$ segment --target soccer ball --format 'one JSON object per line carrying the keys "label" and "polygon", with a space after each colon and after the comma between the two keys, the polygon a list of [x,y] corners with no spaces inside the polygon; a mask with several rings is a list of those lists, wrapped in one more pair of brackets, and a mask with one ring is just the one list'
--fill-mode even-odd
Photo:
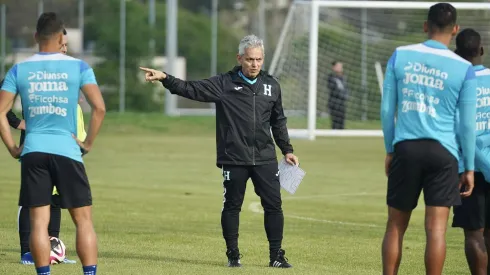
{"label": "soccer ball", "polygon": [[51,250],[50,253],[50,263],[54,265],[54,264],[58,264],[63,262],[65,258],[66,249],[64,243],[59,239],[55,237],[50,237]]}

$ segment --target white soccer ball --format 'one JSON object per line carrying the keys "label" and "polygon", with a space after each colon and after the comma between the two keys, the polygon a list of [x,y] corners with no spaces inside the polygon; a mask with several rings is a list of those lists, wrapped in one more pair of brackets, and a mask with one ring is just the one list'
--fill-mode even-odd
{"label": "white soccer ball", "polygon": [[65,258],[66,249],[64,243],[59,239],[55,237],[50,237],[51,250],[50,253],[50,263],[54,265],[54,264],[58,264],[63,262]]}

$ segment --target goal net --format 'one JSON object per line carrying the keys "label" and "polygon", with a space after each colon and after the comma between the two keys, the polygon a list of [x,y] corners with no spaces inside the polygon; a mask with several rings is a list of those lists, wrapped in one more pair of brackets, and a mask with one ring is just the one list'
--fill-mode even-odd
{"label": "goal net", "polygon": [[[428,38],[423,31],[423,24],[427,16],[428,8],[436,2],[351,1],[333,1],[311,0],[309,1],[296,1],[292,4],[279,40],[269,71],[279,79],[283,94],[283,104],[288,120],[288,125],[292,137],[315,139],[316,136],[382,136],[379,112],[382,93],[382,83],[387,61],[397,46],[422,42]],[[462,29],[473,28],[481,34],[485,45],[490,42],[490,3],[453,3],[457,10],[458,23]],[[342,62],[343,66],[343,76],[339,77],[333,71],[332,65],[334,61]],[[454,43],[449,48],[454,49]]]}

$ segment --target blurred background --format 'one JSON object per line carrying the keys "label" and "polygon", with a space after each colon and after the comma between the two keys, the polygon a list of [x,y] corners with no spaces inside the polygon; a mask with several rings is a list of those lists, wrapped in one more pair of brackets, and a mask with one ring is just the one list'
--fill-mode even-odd
{"label": "blurred background", "polygon": [[[138,65],[152,66],[161,70],[165,69],[182,78],[189,79],[199,79],[230,70],[236,63],[235,58],[240,38],[249,33],[254,33],[266,39],[267,51],[271,57],[291,1],[287,0],[177,0],[170,1],[162,0],[30,0],[26,1],[7,0],[1,1],[2,45],[1,57],[3,64],[0,73],[2,77],[11,65],[33,54],[37,48],[33,36],[38,15],[44,11],[53,11],[62,15],[67,27],[69,43],[69,55],[83,59],[94,67],[101,88],[109,111],[164,112],[165,99],[162,88],[152,91],[142,83],[138,70]],[[168,46],[166,39],[172,29],[176,30],[175,36],[176,56],[174,63],[175,71],[166,66]],[[186,101],[178,104],[182,108],[203,107],[202,104]],[[169,28],[169,20],[175,21],[173,28]],[[120,65],[124,68],[123,78],[120,73]],[[169,18],[167,7],[173,10],[169,13],[174,18]],[[266,67],[272,59],[266,58]],[[211,107],[206,103],[205,108]]]}

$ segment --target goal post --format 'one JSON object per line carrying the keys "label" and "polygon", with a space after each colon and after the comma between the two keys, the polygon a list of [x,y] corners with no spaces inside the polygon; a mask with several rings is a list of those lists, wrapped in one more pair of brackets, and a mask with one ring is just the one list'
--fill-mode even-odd
{"label": "goal post", "polygon": [[[423,23],[426,18],[428,9],[438,2],[354,1],[308,0],[310,1],[294,1],[289,10],[268,72],[278,77],[283,93],[283,104],[288,120],[288,125],[291,137],[313,140],[319,136],[382,136],[381,125],[379,119],[379,109],[382,93],[383,72],[388,59],[397,46],[419,43],[427,39],[422,30]],[[344,130],[332,130],[330,124],[331,118],[327,79],[333,61],[343,62],[347,88],[349,96],[342,105],[344,109],[346,126]],[[458,11],[458,24],[463,28],[471,27],[480,32],[484,41],[489,38],[490,22],[490,3],[476,2],[455,2],[451,3]]]}

